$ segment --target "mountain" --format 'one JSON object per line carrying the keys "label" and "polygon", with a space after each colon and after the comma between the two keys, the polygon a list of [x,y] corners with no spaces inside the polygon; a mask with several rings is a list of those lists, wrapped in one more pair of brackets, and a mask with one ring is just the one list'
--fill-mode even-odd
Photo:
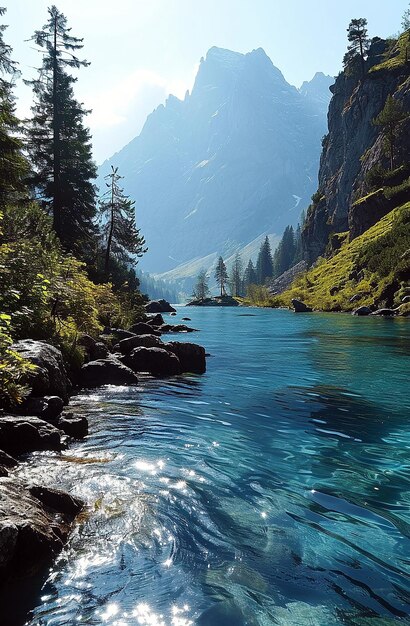
{"label": "mountain", "polygon": [[326,131],[326,103],[330,98],[329,86],[334,80],[319,73],[299,90],[287,83],[281,72],[275,67],[262,49],[243,54],[213,47],[201,62],[192,92],[182,101],[172,95],[149,116],[139,136],[103,164],[99,170],[100,182],[112,163],[120,168],[126,193],[136,200],[137,220],[147,241],[149,251],[141,262],[144,269],[159,274],[210,255],[224,254],[245,246],[264,233],[279,234],[288,223],[296,223],[301,211],[308,203],[316,185],[321,139]]}

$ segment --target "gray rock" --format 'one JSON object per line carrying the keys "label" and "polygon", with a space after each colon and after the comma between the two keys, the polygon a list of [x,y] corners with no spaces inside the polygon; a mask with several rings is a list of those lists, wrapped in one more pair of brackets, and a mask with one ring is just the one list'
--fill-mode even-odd
{"label": "gray rock", "polygon": [[0,576],[3,580],[12,574],[21,576],[29,571],[33,571],[63,547],[69,533],[73,520],[82,507],[82,503],[68,495],[60,492],[44,488],[35,487],[30,489],[21,481],[15,478],[0,478]]}
{"label": "gray rock", "polygon": [[101,359],[89,362],[82,367],[80,375],[81,385],[85,387],[96,387],[109,384],[114,385],[122,385],[137,384],[138,380],[133,371],[131,370],[118,360],[113,358],[108,359]]}
{"label": "gray rock", "polygon": [[18,463],[16,459],[8,454],[2,450],[0,450],[0,464],[4,467],[12,468],[18,465]]}
{"label": "gray rock", "polygon": [[402,298],[402,302],[403,304],[406,303],[410,303],[410,295],[407,295]]}
{"label": "gray rock", "polygon": [[127,330],[116,328],[105,328],[104,330],[104,334],[113,335],[119,340],[120,340],[131,337],[135,334],[131,330]]}
{"label": "gray rock", "polygon": [[352,315],[357,316],[367,316],[371,314],[372,312],[370,308],[366,306],[363,306],[359,307],[352,312]]}
{"label": "gray rock", "polygon": [[144,335],[151,334],[155,335],[160,336],[160,332],[156,329],[153,328],[152,325],[143,322],[139,322],[131,326],[130,330],[133,334],[134,335]]}
{"label": "gray rock", "polygon": [[83,415],[70,413],[65,413],[59,418],[58,423],[58,428],[63,431],[67,435],[75,439],[83,439],[88,433],[88,422],[87,418]]}
{"label": "gray rock", "polygon": [[174,353],[178,358],[183,372],[189,372],[203,374],[206,370],[205,349],[199,345],[191,343],[179,342],[171,342],[166,344],[165,343],[167,349]]}
{"label": "gray rock", "polygon": [[194,329],[182,324],[174,325],[169,324],[165,324],[160,327],[158,327],[161,332],[164,333],[172,333],[183,332],[187,333],[194,332],[198,332],[197,329]]}
{"label": "gray rock", "polygon": [[29,339],[24,339],[13,344],[12,349],[19,353],[23,357],[37,366],[36,370],[28,376],[26,382],[32,389],[32,395],[37,396],[56,395],[62,398],[65,403],[68,402],[68,398],[71,387],[66,371],[62,355],[58,349],[51,345],[41,341],[36,341]]}
{"label": "gray rock", "polygon": [[123,354],[128,354],[133,349],[137,347],[164,347],[162,340],[158,336],[150,334],[145,335],[140,335],[126,339],[120,341],[115,347]]}
{"label": "gray rock", "polygon": [[305,303],[301,301],[296,299],[292,299],[292,305],[296,313],[312,312],[312,308],[306,305]]}
{"label": "gray rock", "polygon": [[123,358],[124,363],[135,372],[147,372],[155,376],[169,376],[181,373],[181,365],[177,356],[173,353],[161,348],[155,347],[150,348],[138,347],[129,354]]}
{"label": "gray rock", "polygon": [[31,397],[27,398],[19,408],[18,412],[24,415],[34,415],[46,421],[54,422],[56,420],[63,410],[64,406],[63,400],[58,396],[47,396],[39,398]]}
{"label": "gray rock", "polygon": [[397,313],[395,309],[383,308],[381,308],[371,313],[371,315],[376,316],[380,316],[391,317],[396,315]]}
{"label": "gray rock", "polygon": [[109,356],[109,352],[108,348],[105,343],[96,340],[88,334],[82,334],[78,341],[78,344],[84,347],[87,354],[88,360],[94,360],[103,358],[107,358]]}
{"label": "gray rock", "polygon": [[146,313],[165,313],[176,312],[175,308],[170,305],[166,300],[160,298],[160,300],[148,302],[145,306]]}
{"label": "gray rock", "polygon": [[182,320],[183,321],[191,321],[191,318],[187,317],[183,317]]}
{"label": "gray rock", "polygon": [[163,316],[159,313],[155,314],[148,316],[147,323],[153,326],[160,326],[165,323],[164,322]]}
{"label": "gray rock", "polygon": [[7,453],[13,455],[17,455],[38,450],[61,450],[62,446],[61,441],[61,434],[59,430],[52,425],[34,416],[14,416],[6,415],[0,417],[0,447]]}

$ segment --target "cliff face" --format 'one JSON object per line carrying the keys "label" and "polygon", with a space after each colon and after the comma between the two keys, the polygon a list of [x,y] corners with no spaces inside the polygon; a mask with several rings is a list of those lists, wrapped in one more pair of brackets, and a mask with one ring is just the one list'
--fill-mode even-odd
{"label": "cliff face", "polygon": [[315,179],[319,161],[321,138],[326,131],[326,109],[331,96],[328,87],[334,80],[319,73],[300,90],[290,85],[261,48],[245,54],[212,47],[200,65],[193,90],[182,102],[172,96],[149,116],[140,135],[100,167],[100,181],[112,164],[118,166],[124,180],[125,192],[136,200],[137,222],[145,236],[149,250],[143,261],[144,268],[153,272],[165,272],[210,255],[229,254],[267,233],[281,233],[288,223],[297,224],[302,207],[307,205],[315,187]]}
{"label": "cliff face", "polygon": [[[369,193],[368,175],[377,163],[388,170],[388,161],[385,155],[383,134],[380,127],[374,125],[373,120],[383,108],[389,95],[401,103],[405,111],[410,112],[410,64],[407,60],[406,51],[410,37],[406,32],[396,44],[379,39],[373,39],[368,55],[365,78],[345,71],[340,74],[330,89],[333,95],[330,103],[328,115],[328,134],[324,139],[320,162],[318,191],[313,197],[313,202],[308,211],[306,223],[302,236],[307,260],[311,263],[326,252],[330,234],[348,231],[351,239],[364,232],[399,203],[380,196],[367,201],[356,202]],[[396,147],[396,160],[398,164],[410,162],[410,120],[406,119],[401,125]],[[401,199],[402,203],[408,199],[405,195]]]}

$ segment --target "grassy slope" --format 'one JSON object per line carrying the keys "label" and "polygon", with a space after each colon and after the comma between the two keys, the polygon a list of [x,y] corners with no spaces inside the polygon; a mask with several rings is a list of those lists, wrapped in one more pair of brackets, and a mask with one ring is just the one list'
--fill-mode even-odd
{"label": "grassy slope", "polygon": [[[299,298],[314,308],[328,311],[351,310],[361,305],[384,305],[386,300],[391,299],[394,291],[395,304],[399,304],[405,292],[405,279],[410,274],[410,202],[392,211],[362,235],[351,242],[344,243],[339,251],[331,259],[320,259],[314,267],[295,281],[290,289],[270,303],[275,306],[289,306],[292,298]],[[349,298],[360,293],[360,299],[352,303]]]}

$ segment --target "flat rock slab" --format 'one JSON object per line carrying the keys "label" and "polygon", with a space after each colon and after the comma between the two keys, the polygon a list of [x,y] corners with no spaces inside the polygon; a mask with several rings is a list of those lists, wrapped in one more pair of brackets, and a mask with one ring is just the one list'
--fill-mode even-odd
{"label": "flat rock slab", "polygon": [[38,450],[61,450],[62,446],[61,437],[61,432],[52,425],[34,416],[13,416],[5,415],[0,418],[0,448],[10,455],[17,455]]}
{"label": "flat rock slab", "polygon": [[83,503],[65,493],[43,487],[35,487],[29,488],[18,478],[0,478],[0,579],[6,579],[9,575],[26,573],[42,563],[63,547],[71,527],[72,522],[83,507]]}

